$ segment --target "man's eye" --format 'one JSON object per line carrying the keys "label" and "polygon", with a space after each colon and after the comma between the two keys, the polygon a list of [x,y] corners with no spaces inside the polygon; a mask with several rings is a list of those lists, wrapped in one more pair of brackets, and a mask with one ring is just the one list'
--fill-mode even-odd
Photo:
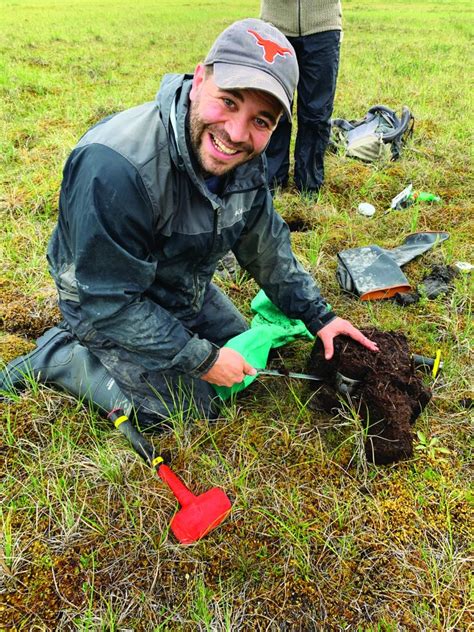
{"label": "man's eye", "polygon": [[223,98],[223,101],[225,105],[229,108],[233,108],[235,105],[234,101],[232,99],[228,98]]}
{"label": "man's eye", "polygon": [[267,121],[261,118],[256,118],[255,121],[256,126],[260,128],[261,129],[268,129],[269,127],[269,125]]}

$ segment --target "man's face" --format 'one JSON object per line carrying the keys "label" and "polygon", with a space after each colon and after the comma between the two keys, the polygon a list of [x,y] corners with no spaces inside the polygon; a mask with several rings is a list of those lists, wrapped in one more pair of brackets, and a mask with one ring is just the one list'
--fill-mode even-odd
{"label": "man's face", "polygon": [[254,90],[223,90],[217,87],[213,79],[212,73],[206,73],[204,65],[199,64],[196,70],[190,95],[191,104],[190,121],[190,131],[192,148],[204,175],[212,175],[221,176],[243,163],[249,161],[264,150],[281,114],[282,108],[279,102],[273,97],[265,92]]}

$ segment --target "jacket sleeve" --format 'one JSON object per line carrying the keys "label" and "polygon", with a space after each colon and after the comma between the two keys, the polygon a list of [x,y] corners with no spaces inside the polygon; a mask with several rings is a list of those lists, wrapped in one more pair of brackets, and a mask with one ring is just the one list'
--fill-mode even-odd
{"label": "jacket sleeve", "polygon": [[73,259],[82,318],[94,329],[115,344],[127,349],[147,370],[160,370],[171,368],[196,377],[205,373],[216,360],[218,351],[215,345],[192,334],[169,312],[147,297],[147,291],[154,282],[158,261],[153,257],[154,229],[154,218],[152,206],[140,176],[135,167],[115,151],[101,145],[89,145],[74,152],[67,165],[61,193],[61,208],[66,222]]}
{"label": "jacket sleeve", "polygon": [[268,190],[262,189],[257,195],[247,225],[234,249],[240,264],[249,272],[272,301],[284,314],[291,318],[301,319],[313,335],[337,316],[329,307],[312,277],[299,263],[291,249],[289,227],[274,209],[272,197]]}

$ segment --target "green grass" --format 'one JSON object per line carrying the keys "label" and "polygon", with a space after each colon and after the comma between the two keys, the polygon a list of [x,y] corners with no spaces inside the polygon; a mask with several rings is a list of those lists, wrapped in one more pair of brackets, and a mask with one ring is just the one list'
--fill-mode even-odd
{"label": "green grass", "polygon": [[[470,484],[472,419],[463,401],[472,397],[472,277],[460,275],[451,294],[404,309],[390,302],[362,303],[342,294],[335,278],[336,255],[341,249],[374,243],[390,249],[414,230],[448,230],[450,239],[403,268],[415,286],[435,263],[472,262],[472,100],[469,82],[473,11],[468,1],[343,2],[345,32],[334,115],[356,119],[378,102],[399,110],[406,103],[416,116],[415,131],[399,162],[370,167],[334,154],[327,157],[326,185],[317,203],[307,202],[290,190],[276,195],[275,206],[287,219],[301,218],[311,230],[291,235],[296,252],[318,280],[334,309],[357,325],[404,331],[415,352],[431,356],[440,348],[446,365],[433,385],[433,399],[415,425],[417,449],[411,461],[379,468],[366,463],[362,448],[365,437],[356,412],[348,408],[336,418],[312,411],[304,384],[263,379],[246,396],[229,403],[217,424],[177,417],[174,430],[156,442],[172,453],[174,468],[197,494],[218,484],[235,500],[232,515],[214,532],[192,547],[179,547],[167,529],[177,504],[169,492],[105,421],[70,398],[34,384],[12,402],[0,402],[0,500],[0,630],[331,630],[384,631],[467,630],[471,624],[469,571],[472,560],[472,494]],[[218,33],[233,20],[258,14],[258,0],[240,2],[140,0],[129,2],[2,1],[2,31],[0,37],[0,225],[0,355],[5,361],[25,351],[38,334],[57,319],[54,290],[43,254],[55,220],[62,165],[81,133],[105,115],[154,98],[164,72],[191,72]],[[385,214],[392,197],[412,181],[414,189],[437,193],[444,201]],[[247,316],[256,285],[244,275],[220,283]],[[283,350],[287,365],[302,371],[312,343],[300,341]],[[378,211],[370,221],[355,212],[360,201],[372,202]]]}

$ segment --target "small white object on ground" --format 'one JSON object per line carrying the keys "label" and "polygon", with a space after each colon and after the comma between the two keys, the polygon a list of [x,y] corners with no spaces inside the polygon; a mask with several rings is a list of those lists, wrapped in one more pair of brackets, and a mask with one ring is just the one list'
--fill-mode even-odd
{"label": "small white object on ground", "polygon": [[365,202],[363,202],[358,205],[358,213],[364,216],[369,217],[373,216],[375,213],[375,208],[372,204]]}
{"label": "small white object on ground", "polygon": [[390,209],[398,209],[402,208],[402,204],[408,200],[413,190],[413,185],[409,184],[406,188],[394,197],[391,201]]}
{"label": "small white object on ground", "polygon": [[474,269],[474,265],[468,262],[465,262],[459,261],[454,263],[455,267],[461,271],[462,272],[469,272],[473,270]]}

